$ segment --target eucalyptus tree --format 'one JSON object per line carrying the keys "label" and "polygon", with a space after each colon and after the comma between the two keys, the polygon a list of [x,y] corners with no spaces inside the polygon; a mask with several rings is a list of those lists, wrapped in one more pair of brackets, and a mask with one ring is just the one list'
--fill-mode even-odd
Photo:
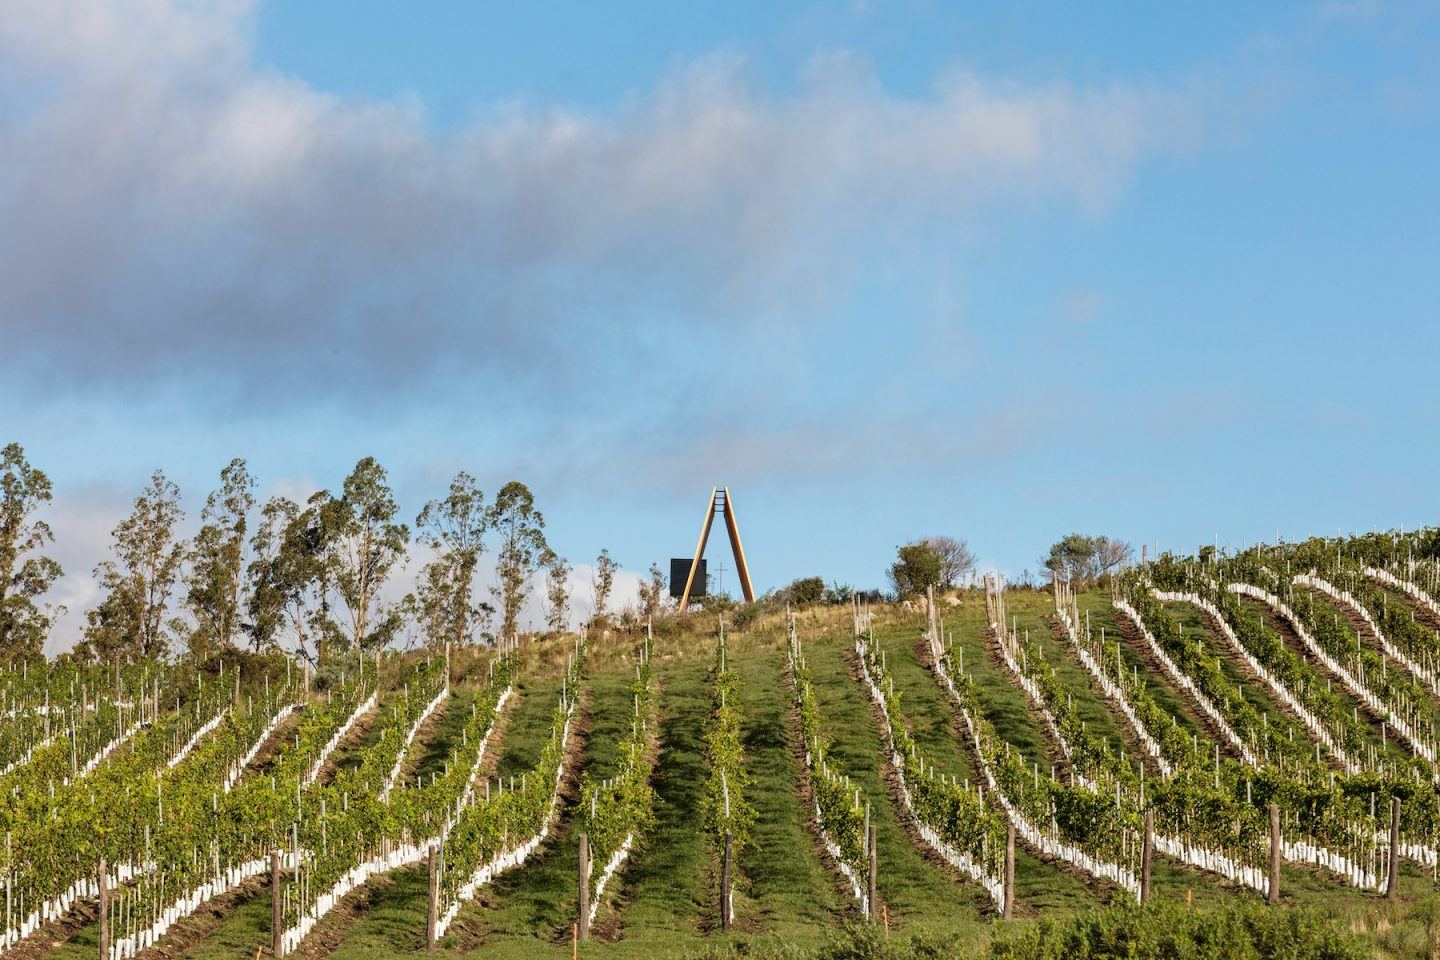
{"label": "eucalyptus tree", "polygon": [[435,648],[448,641],[460,646],[472,642],[485,624],[488,605],[476,604],[474,582],[490,519],[483,493],[472,476],[463,471],[457,474],[444,498],[427,502],[416,519],[417,539],[433,551],[435,557],[422,568],[412,604],[427,642]]}
{"label": "eucalyptus tree", "polygon": [[348,613],[352,649],[363,645],[383,647],[398,625],[392,612],[380,600],[380,591],[396,565],[404,560],[410,537],[408,525],[394,522],[398,510],[385,470],[372,456],[359,461],[344,482],[341,497],[322,507],[322,511],[328,508],[335,521],[328,557],[333,562],[334,582]]}
{"label": "eucalyptus tree", "polygon": [[290,625],[296,638],[296,650],[308,659],[315,659],[307,640],[306,594],[311,577],[306,555],[298,546],[295,535],[304,509],[290,498],[275,496],[261,507],[258,523],[250,540],[251,559],[247,569],[246,621],[244,627],[255,652],[279,647],[281,633]]}
{"label": "eucalyptus tree", "polygon": [[165,619],[186,552],[186,544],[176,533],[184,514],[179,502],[179,488],[158,469],[152,476],[149,484],[134,502],[133,512],[112,530],[112,558],[96,566],[95,573],[105,594],[99,606],[87,613],[87,623],[82,644],[85,653],[100,660],[133,660],[165,654],[178,624]]}
{"label": "eucalyptus tree", "polygon": [[594,592],[594,617],[598,619],[605,616],[608,601],[613,589],[617,565],[606,549],[602,548],[596,560],[595,569]]}
{"label": "eucalyptus tree", "polygon": [[433,650],[438,650],[448,641],[454,628],[451,604],[453,593],[453,585],[449,566],[437,560],[425,564],[421,569],[414,591],[405,597],[403,603],[408,616],[416,625],[425,645]]}
{"label": "eucalyptus tree", "polygon": [[344,504],[326,491],[317,491],[307,500],[305,508],[288,528],[285,544],[287,562],[292,565],[292,575],[300,588],[299,613],[304,618],[306,631],[313,642],[316,660],[324,660],[330,648],[345,643],[346,635],[334,613],[343,564],[340,540],[347,523],[347,510]]}
{"label": "eucalyptus tree", "polygon": [[214,649],[230,647],[239,629],[245,579],[246,532],[255,501],[254,492],[255,482],[243,459],[236,458],[221,471],[219,488],[210,494],[201,515],[202,525],[195,538],[191,552],[186,605],[194,620],[190,641],[190,651],[200,657]]}
{"label": "eucalyptus tree", "polygon": [[259,522],[249,544],[252,558],[248,567],[247,632],[256,651],[277,647],[286,631],[293,636],[296,653],[313,663],[322,661],[332,645],[344,642],[343,633],[332,614],[337,572],[335,541],[341,524],[341,508],[338,502],[323,490],[311,496],[304,506],[286,497],[271,497],[260,510]]}
{"label": "eucalyptus tree", "polygon": [[550,631],[561,632],[568,627],[570,607],[569,577],[572,569],[563,557],[551,550],[547,550],[540,560],[546,575],[546,596],[547,602],[546,621]]}
{"label": "eucalyptus tree", "polygon": [[652,619],[660,612],[663,607],[666,582],[664,573],[658,564],[652,563],[649,569],[649,578],[640,584],[639,591],[641,613],[647,620]]}
{"label": "eucalyptus tree", "polygon": [[943,535],[927,537],[924,543],[937,553],[941,559],[940,584],[948,588],[956,586],[974,570],[976,560],[966,541]]}
{"label": "eucalyptus tree", "polygon": [[278,568],[286,527],[299,512],[299,506],[287,497],[276,496],[270,499],[261,507],[258,522],[251,536],[249,547],[251,559],[246,568],[247,587],[245,609],[246,618],[242,626],[255,652],[278,648],[280,635],[287,621],[286,608],[289,598]]}
{"label": "eucalyptus tree", "polygon": [[1052,545],[1040,562],[1043,568],[1063,580],[1071,582],[1088,582],[1116,572],[1127,564],[1133,556],[1133,547],[1121,540],[1104,536],[1089,536],[1076,533],[1066,536]]}
{"label": "eucalyptus tree", "polygon": [[19,443],[9,443],[0,452],[0,657],[9,660],[19,656],[35,656],[40,654],[51,626],[65,608],[42,606],[36,603],[62,574],[62,568],[55,560],[40,553],[54,538],[49,526],[35,516],[40,506],[52,500],[51,483],[46,474],[29,464]]}
{"label": "eucalyptus tree", "polygon": [[533,494],[522,482],[511,481],[500,490],[490,511],[490,523],[499,538],[496,568],[497,583],[490,591],[499,602],[501,614],[501,638],[513,637],[539,560],[548,550],[544,534],[544,520],[540,512],[535,508]]}

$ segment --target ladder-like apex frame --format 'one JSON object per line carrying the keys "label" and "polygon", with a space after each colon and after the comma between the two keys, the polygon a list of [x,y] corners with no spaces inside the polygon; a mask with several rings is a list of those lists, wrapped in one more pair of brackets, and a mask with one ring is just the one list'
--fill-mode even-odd
{"label": "ladder-like apex frame", "polygon": [[723,497],[720,508],[724,516],[728,534],[744,598],[747,603],[753,603],[755,599],[728,487],[715,486],[712,490],[692,563],[688,573],[684,590],[678,610],[683,613],[688,606],[696,574],[707,544],[718,501]]}

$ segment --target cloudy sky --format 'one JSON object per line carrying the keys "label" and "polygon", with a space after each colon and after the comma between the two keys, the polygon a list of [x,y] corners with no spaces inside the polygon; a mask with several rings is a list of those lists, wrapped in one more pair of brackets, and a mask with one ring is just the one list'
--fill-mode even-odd
{"label": "cloudy sky", "polygon": [[427,0],[0,0],[0,440],[18,440],[55,482],[54,525],[72,636],[113,525],[155,466],[180,482],[192,515],[230,457],[247,457],[266,494],[335,487],[361,455],[387,464],[408,515],[464,468],[491,490],[514,477],[533,485],[558,550],[581,564],[605,545],[631,571],[690,551],[710,486],[729,483],[759,587],[806,575],[877,586],[897,542],[935,531],[967,538],[985,564],[1018,575],[1059,535],[1077,529],[1174,547],[1436,521],[1440,350],[1440,9],[1429,3],[1110,5],[903,2],[481,5]]}

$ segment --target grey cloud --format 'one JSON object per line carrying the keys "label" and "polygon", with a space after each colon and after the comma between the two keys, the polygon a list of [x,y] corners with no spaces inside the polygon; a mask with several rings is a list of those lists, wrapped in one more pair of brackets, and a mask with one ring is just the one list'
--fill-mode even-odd
{"label": "grey cloud", "polygon": [[586,113],[546,104],[501,104],[458,131],[435,132],[415,104],[341,100],[251,62],[249,3],[0,1],[0,257],[0,320],[7,344],[0,372],[38,375],[53,383],[131,389],[137,382],[204,376],[218,393],[374,395],[432,378],[477,373],[522,383],[538,357],[560,368],[634,357],[617,343],[666,322],[698,325],[824,296],[811,268],[845,252],[860,235],[940,229],[997,201],[1103,205],[1188,106],[1182,94],[1126,88],[1018,87],[959,73],[940,79],[927,98],[888,95],[852,62],[820,64],[792,95],[773,96],[747,85],[743,65],[723,58],[695,63],[611,111]]}

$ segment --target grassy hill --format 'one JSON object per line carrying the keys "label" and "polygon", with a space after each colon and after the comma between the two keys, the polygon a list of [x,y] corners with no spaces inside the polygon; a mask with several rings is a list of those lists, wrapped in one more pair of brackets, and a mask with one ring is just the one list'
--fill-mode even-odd
{"label": "grassy hill", "polygon": [[[773,611],[729,632],[729,654],[740,679],[744,742],[758,816],[753,843],[737,858],[735,930],[722,935],[717,924],[718,855],[701,827],[701,791],[707,768],[701,745],[716,629],[707,617],[666,625],[655,636],[652,662],[659,689],[654,824],[609,890],[582,956],[655,957],[725,952],[778,956],[820,951],[936,951],[949,956],[1020,948],[1016,937],[1045,938],[1055,923],[1089,925],[1137,915],[1120,890],[1043,859],[1022,845],[1017,854],[1017,920],[1001,922],[984,894],[918,845],[894,796],[874,709],[855,676],[848,608],[816,607],[797,614],[814,684],[834,744],[831,753],[871,805],[878,835],[878,892],[889,924],[867,926],[819,846],[811,813],[799,801],[801,769],[784,662],[784,618]],[[555,957],[569,952],[576,908],[577,840],[572,824],[575,770],[571,774],[560,824],[527,865],[498,879],[466,906],[440,947],[442,953],[500,958]],[[1311,923],[1295,906],[1318,908],[1341,929],[1361,932],[1367,948],[1417,956],[1430,940],[1431,879],[1407,868],[1406,901],[1395,907],[1304,869],[1285,868],[1285,905],[1269,911],[1270,923]],[[424,868],[406,868],[372,882],[331,915],[300,949],[307,956],[383,958],[423,951],[427,894]],[[924,621],[918,610],[879,609],[875,629],[918,741],[943,774],[976,779],[975,759],[960,733],[954,709],[916,652]],[[1056,762],[1055,751],[1025,696],[985,647],[983,600],[973,591],[942,607],[944,628],[963,650],[986,713],[998,732],[1040,765]],[[593,637],[585,682],[580,768],[603,779],[616,763],[614,750],[629,716],[628,685],[638,637],[612,632]],[[560,644],[538,641],[523,654],[516,697],[501,725],[487,771],[506,777],[529,768],[539,748],[559,683]],[[1206,916],[1234,919],[1267,912],[1253,893],[1158,857],[1154,871],[1155,910],[1179,909],[1183,919],[1143,921],[1174,933]],[[268,937],[268,891],[259,888],[228,900],[213,918],[193,920],[176,954],[194,960],[251,958]],[[1047,594],[1016,591],[1010,595],[1010,613],[1044,648],[1091,724],[1122,745],[1126,731],[1083,672],[1052,637]],[[443,757],[468,705],[463,691],[424,733],[425,767]],[[1205,734],[1183,697],[1155,678],[1154,686],[1179,718]],[[94,939],[87,928],[56,954],[93,955]],[[1086,594],[1080,602],[1096,618],[1108,617],[1108,596]]]}

